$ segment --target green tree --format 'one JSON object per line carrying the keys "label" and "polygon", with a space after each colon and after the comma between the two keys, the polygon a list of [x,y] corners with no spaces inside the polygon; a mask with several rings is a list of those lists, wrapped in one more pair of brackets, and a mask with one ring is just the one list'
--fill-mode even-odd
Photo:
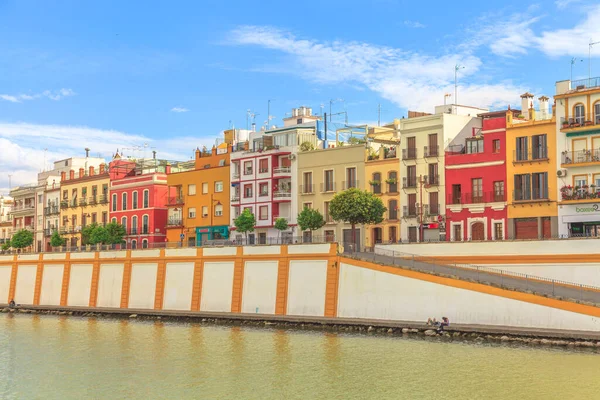
{"label": "green tree", "polygon": [[377,224],[383,222],[383,216],[386,210],[380,198],[369,192],[360,190],[356,188],[351,188],[335,195],[330,202],[329,207],[330,216],[336,221],[342,221],[351,224],[352,230],[352,242],[356,246],[356,224]]}
{"label": "green tree", "polygon": [[247,240],[247,232],[253,232],[256,222],[254,214],[250,210],[246,209],[233,221],[237,231],[244,234]]}
{"label": "green tree", "polygon": [[60,236],[59,232],[58,231],[54,231],[51,237],[50,241],[50,245],[53,247],[57,247],[64,246],[66,243],[66,239]]}
{"label": "green tree", "polygon": [[90,233],[89,240],[89,244],[95,245],[100,244],[108,244],[109,240],[109,236],[108,232],[106,228],[102,226],[98,226]]}
{"label": "green tree", "polygon": [[279,230],[280,231],[279,236],[281,239],[282,232],[288,229],[289,226],[286,218],[277,218],[274,225],[275,229]]}
{"label": "green tree", "polygon": [[2,245],[1,250],[4,251],[8,251],[11,247],[11,245],[10,240],[8,240]]}
{"label": "green tree", "polygon": [[298,221],[298,225],[302,231],[310,230],[311,234],[312,239],[312,231],[319,229],[325,224],[324,216],[316,209],[305,207],[299,214],[297,219]]}
{"label": "green tree", "polygon": [[119,244],[123,243],[126,232],[124,226],[115,222],[112,222],[107,224],[105,228],[103,227],[107,231],[107,235],[106,242],[101,242],[104,244]]}
{"label": "green tree", "polygon": [[314,150],[314,146],[313,143],[307,141],[300,144],[300,151],[305,152]]}
{"label": "green tree", "polygon": [[82,239],[82,245],[86,245],[91,244],[90,239],[94,231],[98,228],[98,224],[97,223],[93,223],[83,227],[81,231]]}
{"label": "green tree", "polygon": [[18,249],[22,249],[30,246],[33,244],[34,238],[33,233],[30,231],[25,229],[21,229],[11,237],[11,247]]}

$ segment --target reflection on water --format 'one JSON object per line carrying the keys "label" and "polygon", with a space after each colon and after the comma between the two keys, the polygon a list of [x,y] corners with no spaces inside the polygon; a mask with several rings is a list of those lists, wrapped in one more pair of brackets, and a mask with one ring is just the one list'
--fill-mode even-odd
{"label": "reflection on water", "polygon": [[600,355],[588,352],[571,352],[564,350],[434,341],[418,339],[272,329],[190,325],[157,321],[105,320],[54,316],[1,314],[0,322],[0,399],[71,399],[94,398],[169,399],[372,399],[419,399],[423,398],[480,399],[556,399],[599,398]]}

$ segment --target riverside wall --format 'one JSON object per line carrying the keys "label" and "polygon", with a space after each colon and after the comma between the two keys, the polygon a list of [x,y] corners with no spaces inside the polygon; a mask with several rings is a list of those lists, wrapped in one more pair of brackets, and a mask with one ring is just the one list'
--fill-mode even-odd
{"label": "riverside wall", "polygon": [[203,313],[272,315],[292,318],[305,317],[391,321],[423,321],[430,317],[448,316],[453,323],[518,328],[600,332],[600,308],[523,293],[346,258],[338,254],[336,244],[302,244],[304,245],[134,250],[79,253],[49,253],[29,255],[0,256],[0,304],[13,299],[22,305],[118,310],[182,311]]}

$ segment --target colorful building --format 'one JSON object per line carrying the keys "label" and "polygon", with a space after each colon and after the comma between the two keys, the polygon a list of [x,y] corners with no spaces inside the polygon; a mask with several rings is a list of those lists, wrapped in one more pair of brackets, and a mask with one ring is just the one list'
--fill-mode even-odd
{"label": "colorful building", "polygon": [[167,184],[167,174],[171,170],[166,161],[154,159],[123,159],[117,152],[109,166],[110,182],[110,219],[119,223],[125,228],[126,232],[125,240],[128,248],[135,249],[139,247],[143,248],[156,247],[164,244],[166,240],[167,206],[169,191]]}
{"label": "colorful building", "polygon": [[533,106],[533,94],[526,93],[521,96],[522,101],[521,114],[515,117],[511,113],[507,114],[506,143],[506,159],[507,171],[506,192],[509,197],[507,214],[508,220],[507,234],[509,239],[532,239],[556,237],[558,232],[557,192],[555,174],[557,174],[556,140],[556,127],[555,118],[549,107],[548,97],[543,96],[539,98],[539,110],[535,110]]}
{"label": "colorful building", "polygon": [[507,236],[506,169],[506,124],[507,114],[518,115],[518,110],[509,110],[478,114],[482,121],[482,129],[473,132],[473,136],[453,140],[446,150],[445,164],[446,226],[447,232],[446,241],[488,240],[504,240]]}
{"label": "colorful building", "polygon": [[87,171],[82,167],[78,171],[70,170],[68,174],[64,171],[61,173],[60,232],[67,241],[67,246],[76,247],[83,245],[81,232],[84,227],[92,223],[107,224],[109,220],[109,193],[110,177],[105,164],[101,164],[97,173],[94,166],[89,166]]}
{"label": "colorful building", "polygon": [[[11,211],[12,217],[12,228],[11,235],[22,229],[26,229],[34,233],[34,238],[35,238],[36,222],[36,216],[38,204],[37,193],[39,189],[39,185],[35,183],[33,184],[23,185],[11,190],[10,195],[13,199],[14,203]],[[35,239],[32,247],[35,252],[36,249]],[[43,203],[38,206],[42,207]]]}
{"label": "colorful building", "polygon": [[556,109],[556,123],[557,139],[556,156],[560,163],[560,168],[557,172],[558,202],[558,232],[561,237],[600,236],[600,77],[575,81],[565,81],[557,82],[555,99]]}
{"label": "colorful building", "polygon": [[183,165],[172,166],[171,172],[166,176],[169,189],[167,231],[167,242],[193,245],[202,245],[205,241],[229,238],[230,210],[230,162],[231,148],[227,143],[223,143],[210,149],[196,150],[194,164],[189,166]]}

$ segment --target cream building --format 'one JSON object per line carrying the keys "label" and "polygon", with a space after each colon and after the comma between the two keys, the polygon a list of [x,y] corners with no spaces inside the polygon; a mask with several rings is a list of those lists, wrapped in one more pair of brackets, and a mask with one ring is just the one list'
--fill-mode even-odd
{"label": "cream building", "polygon": [[12,229],[12,216],[11,212],[13,204],[13,201],[10,197],[0,196],[0,247],[8,240],[10,240]]}
{"label": "cream building", "polygon": [[452,140],[458,137],[472,137],[481,130],[481,120],[476,116],[489,110],[457,105],[437,106],[434,114],[426,115],[419,113],[409,112],[409,118],[399,120],[398,128],[402,152],[400,162],[400,203],[402,212],[401,231],[401,240],[410,242],[433,241],[445,240],[446,232],[438,228],[439,224],[432,224],[428,222],[443,220],[445,207],[444,156],[446,148]]}

